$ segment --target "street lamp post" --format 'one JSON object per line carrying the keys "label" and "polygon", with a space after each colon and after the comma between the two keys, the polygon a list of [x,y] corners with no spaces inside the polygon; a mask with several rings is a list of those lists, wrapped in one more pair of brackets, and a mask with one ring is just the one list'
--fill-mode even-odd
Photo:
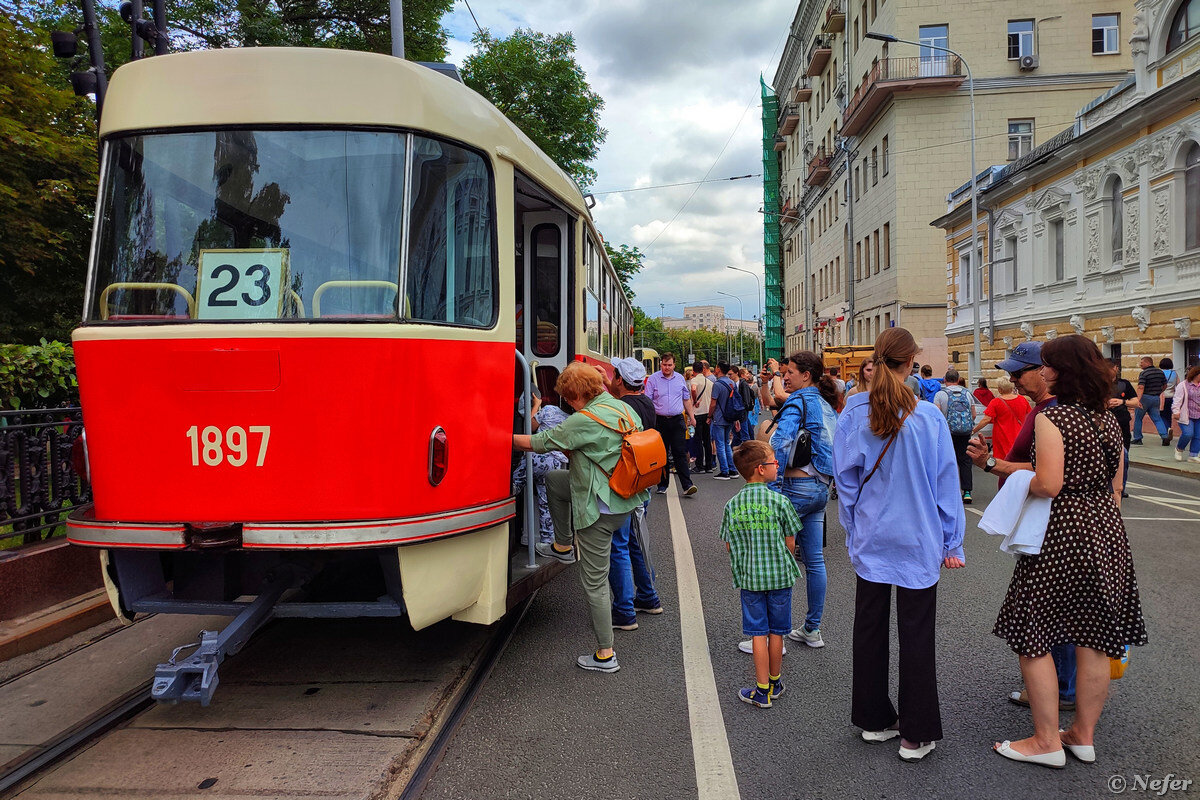
{"label": "street lamp post", "polygon": [[[724,296],[732,298],[738,301],[739,307],[739,323],[743,317],[742,301],[741,301],[740,297],[724,292],[718,290],[717,293]],[[744,356],[741,345],[741,341],[739,338],[739,362],[744,361]]]}
{"label": "street lamp post", "polygon": [[[972,294],[973,328],[973,352],[976,371],[981,371],[980,313],[979,298],[982,281],[976,279],[976,275],[981,273],[981,267],[978,263],[979,250],[978,241],[978,190],[975,148],[976,134],[974,89],[972,71],[966,59],[956,51],[931,44],[901,39],[892,35],[873,32],[866,32],[865,37],[888,43],[903,43],[948,53],[960,59],[967,71],[970,105],[971,230],[971,251],[967,260],[971,266],[970,273],[967,277],[967,281],[977,280],[977,284]],[[993,288],[989,285],[989,294]]]}
{"label": "street lamp post", "polygon": [[[759,315],[759,321],[763,320],[762,308],[763,304],[763,296],[761,282],[757,274],[741,268],[727,265],[728,269],[746,273],[751,275],[755,278],[758,289]],[[765,323],[759,339],[759,357],[758,362],[760,369],[764,362],[763,341],[765,337]]]}

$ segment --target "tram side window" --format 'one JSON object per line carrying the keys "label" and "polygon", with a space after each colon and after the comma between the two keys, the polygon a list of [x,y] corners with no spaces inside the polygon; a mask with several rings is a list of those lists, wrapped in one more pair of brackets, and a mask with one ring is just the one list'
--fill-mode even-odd
{"label": "tram side window", "polygon": [[588,349],[595,353],[600,353],[600,308],[598,298],[591,290],[585,290],[586,308],[587,315],[586,320],[586,329]]}
{"label": "tram side window", "polygon": [[497,274],[493,243],[493,217],[490,176],[484,160],[474,153],[444,142],[418,137],[414,140],[413,169],[411,184],[409,246],[404,316],[409,319],[490,328],[495,323]]}
{"label": "tram side window", "polygon": [[92,294],[88,314],[89,320],[267,320],[338,316],[395,318],[399,273],[405,153],[404,134],[330,130],[218,130],[113,138],[106,145]]}
{"label": "tram side window", "polygon": [[561,292],[562,266],[561,261],[561,235],[558,226],[553,224],[542,224],[533,229],[531,236],[532,257],[533,261],[532,304],[535,310],[536,331],[533,349],[536,354],[546,356],[556,355],[560,346]]}

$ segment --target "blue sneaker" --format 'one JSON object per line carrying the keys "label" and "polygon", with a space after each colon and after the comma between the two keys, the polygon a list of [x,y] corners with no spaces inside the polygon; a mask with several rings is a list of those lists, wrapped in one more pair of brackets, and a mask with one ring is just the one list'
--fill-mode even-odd
{"label": "blue sneaker", "polygon": [[779,698],[785,693],[786,688],[781,678],[778,680],[770,680],[770,686],[769,693],[772,700]]}
{"label": "blue sneaker", "polygon": [[739,699],[743,702],[762,708],[767,708],[771,707],[771,694],[769,689],[765,691],[756,686],[754,687],[744,688],[739,691]]}

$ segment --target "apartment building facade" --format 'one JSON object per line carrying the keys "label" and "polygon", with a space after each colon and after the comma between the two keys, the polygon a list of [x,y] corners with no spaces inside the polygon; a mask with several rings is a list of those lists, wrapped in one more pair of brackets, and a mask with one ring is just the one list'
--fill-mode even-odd
{"label": "apartment building facade", "polygon": [[750,334],[759,335],[759,321],[728,318],[724,306],[718,305],[703,305],[701,306],[684,306],[683,317],[663,317],[662,322],[663,327],[669,330],[673,329],[694,330],[708,329],[724,332],[733,332],[742,331]]}
{"label": "apartment building facade", "polygon": [[970,213],[962,193],[951,197],[952,209],[933,223],[945,232],[945,265],[948,288],[947,334],[951,350],[965,353],[972,348],[975,306],[979,308],[984,375],[995,375],[994,365],[1021,341],[1078,333],[1095,340],[1106,356],[1120,360],[1125,377],[1134,377],[1140,357],[1171,358],[1179,372],[1200,361],[1200,104],[1200,0],[1139,3],[1138,27],[1133,31],[1135,71],[1126,81],[1084,106],[1073,128],[994,175],[979,197],[991,215],[978,231],[985,253],[992,255],[983,272],[972,274],[965,257],[970,248]]}
{"label": "apartment building facade", "polygon": [[[1079,107],[1125,78],[1132,63],[1128,43],[1134,0],[1063,0],[1051,7],[1029,0],[990,3],[902,0],[801,0],[773,83],[779,99],[780,216],[784,279],[784,328],[787,350],[872,342],[882,329],[897,324],[911,329],[931,362],[941,363],[946,352],[945,235],[929,226],[930,210],[943,210],[947,194],[969,176],[971,133],[967,64],[935,47],[954,49],[966,58],[974,74],[977,167],[1014,161],[1071,124]],[[889,34],[918,44],[884,43],[867,37],[868,31]]]}

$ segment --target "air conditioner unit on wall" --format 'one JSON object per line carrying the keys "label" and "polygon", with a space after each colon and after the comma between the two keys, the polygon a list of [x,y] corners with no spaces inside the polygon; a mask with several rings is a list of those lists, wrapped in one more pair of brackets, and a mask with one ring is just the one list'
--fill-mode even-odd
{"label": "air conditioner unit on wall", "polygon": [[1019,60],[1019,69],[1022,71],[1031,71],[1037,69],[1039,65],[1039,57],[1036,55],[1023,55]]}

